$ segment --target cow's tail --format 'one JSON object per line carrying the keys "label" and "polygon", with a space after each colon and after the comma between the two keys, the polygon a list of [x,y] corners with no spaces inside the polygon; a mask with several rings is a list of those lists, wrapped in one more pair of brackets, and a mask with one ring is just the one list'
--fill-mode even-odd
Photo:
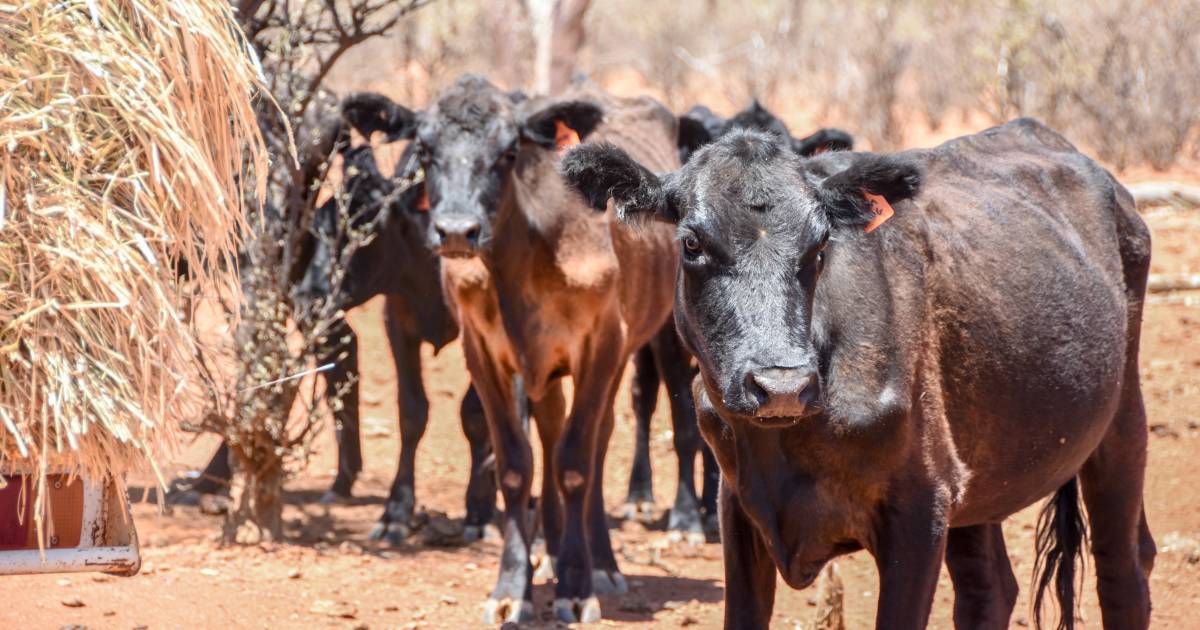
{"label": "cow's tail", "polygon": [[1033,606],[1033,616],[1036,628],[1041,629],[1041,610],[1046,591],[1053,579],[1055,596],[1059,604],[1059,621],[1056,628],[1060,630],[1073,630],[1074,626],[1076,603],[1075,595],[1077,562],[1082,565],[1087,534],[1087,527],[1079,502],[1078,480],[1074,478],[1062,485],[1043,508],[1039,516],[1036,532],[1036,557],[1034,569],[1034,576],[1036,587]]}

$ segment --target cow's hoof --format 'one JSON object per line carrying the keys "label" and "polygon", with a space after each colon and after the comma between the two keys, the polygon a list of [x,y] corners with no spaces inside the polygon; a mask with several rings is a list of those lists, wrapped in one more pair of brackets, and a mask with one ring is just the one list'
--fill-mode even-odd
{"label": "cow's hoof", "polygon": [[373,528],[369,534],[369,539],[373,541],[384,541],[393,546],[397,546],[403,543],[407,539],[411,532],[410,528],[404,524],[393,522],[389,523],[379,522]]}
{"label": "cow's hoof", "polygon": [[493,524],[490,523],[482,525],[467,525],[463,527],[462,539],[465,544],[470,544],[478,541],[495,542],[502,541],[502,535],[499,529]]}
{"label": "cow's hoof", "polygon": [[667,540],[671,545],[684,544],[694,547],[702,545],[706,542],[706,534],[702,531],[692,531],[672,530],[667,533]]}
{"label": "cow's hoof", "polygon": [[327,490],[321,497],[319,502],[324,505],[347,505],[352,503],[352,496],[349,494],[345,494],[332,490]]}
{"label": "cow's hoof", "polygon": [[628,586],[626,580],[620,572],[615,570],[610,572],[600,569],[596,569],[592,571],[593,590],[598,595],[622,595],[628,593]]}
{"label": "cow's hoof", "polygon": [[652,523],[655,519],[656,506],[653,501],[633,501],[625,503],[622,507],[622,515],[625,520],[635,521],[645,523]]}
{"label": "cow's hoof", "polygon": [[555,578],[555,574],[554,567],[557,560],[552,556],[544,554],[539,557],[534,563],[534,574],[533,579],[540,579],[548,582]]}
{"label": "cow's hoof", "polygon": [[510,598],[489,598],[484,606],[483,622],[492,625],[508,623],[517,623],[534,621],[534,609],[531,601],[519,600],[514,600]]}
{"label": "cow's hoof", "polygon": [[585,598],[557,598],[554,602],[554,616],[556,620],[567,624],[576,623],[595,623],[601,619],[601,611],[599,601],[596,596]]}

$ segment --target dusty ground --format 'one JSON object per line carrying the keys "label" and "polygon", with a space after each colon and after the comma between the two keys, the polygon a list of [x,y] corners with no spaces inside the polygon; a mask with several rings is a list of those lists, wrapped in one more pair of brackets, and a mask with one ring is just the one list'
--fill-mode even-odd
{"label": "dusty ground", "polygon": [[[196,508],[178,508],[166,516],[147,503],[133,507],[143,545],[143,573],[126,579],[89,575],[4,577],[5,606],[0,607],[0,628],[54,628],[77,625],[93,628],[180,628],[285,627],[458,628],[479,626],[480,606],[496,576],[498,545],[492,541],[452,548],[411,544],[393,550],[365,541],[392,478],[398,450],[393,373],[379,321],[378,301],[352,314],[364,348],[364,420],[366,469],[356,488],[357,503],[326,509],[315,501],[333,478],[333,432],[322,437],[313,465],[291,482],[286,515],[289,543],[268,548],[222,549],[214,541],[220,518],[201,514]],[[1196,482],[1200,452],[1200,308],[1157,301],[1148,307],[1144,331],[1142,365],[1152,429],[1145,509],[1161,550],[1152,580],[1155,628],[1200,628],[1200,494]],[[719,545],[662,547],[663,531],[614,520],[614,535],[632,591],[624,597],[603,599],[604,627],[635,628],[693,626],[718,627],[721,619],[722,573]],[[466,381],[460,349],[455,345],[429,360],[425,376],[432,404],[432,420],[418,459],[418,497],[424,507],[460,519],[468,455],[456,412]],[[1156,213],[1148,217],[1155,233],[1155,272],[1200,272],[1200,213]],[[876,575],[869,557],[861,553],[838,561],[844,578],[848,627],[870,628],[876,599]],[[618,422],[606,471],[609,513],[617,514],[629,468],[633,425],[627,388],[619,398]],[[1032,569],[1033,513],[1029,509],[1006,524],[1007,541],[1023,592],[1014,617],[1014,627],[1029,626],[1027,588]],[[674,489],[674,465],[664,401],[655,420],[653,447],[659,509],[665,509]],[[789,628],[811,621],[813,591],[793,592],[780,585],[774,627]],[[950,627],[951,587],[943,575],[931,627]],[[179,469],[202,464],[213,445],[205,438],[190,446],[179,461]],[[1083,594],[1083,627],[1100,627],[1094,587],[1090,581]],[[548,616],[552,587],[536,586],[535,604]],[[64,605],[75,597],[82,606]]]}

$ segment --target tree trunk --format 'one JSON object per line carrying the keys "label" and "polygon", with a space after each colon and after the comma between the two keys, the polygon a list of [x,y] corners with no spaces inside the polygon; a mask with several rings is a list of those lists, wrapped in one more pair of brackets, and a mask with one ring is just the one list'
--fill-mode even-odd
{"label": "tree trunk", "polygon": [[817,583],[817,608],[814,615],[813,629],[818,630],[845,630],[845,625],[843,613],[843,586],[836,563],[831,561],[822,570]]}
{"label": "tree trunk", "polygon": [[270,449],[264,449],[250,457],[243,447],[231,447],[230,452],[230,461],[232,472],[230,491],[230,505],[226,517],[222,538],[226,544],[254,545],[263,542],[282,540],[282,494],[284,474],[282,459]]}
{"label": "tree trunk", "polygon": [[533,17],[536,45],[534,90],[539,93],[556,94],[569,86],[579,52],[585,39],[583,20],[590,5],[590,0],[537,0],[530,6]]}

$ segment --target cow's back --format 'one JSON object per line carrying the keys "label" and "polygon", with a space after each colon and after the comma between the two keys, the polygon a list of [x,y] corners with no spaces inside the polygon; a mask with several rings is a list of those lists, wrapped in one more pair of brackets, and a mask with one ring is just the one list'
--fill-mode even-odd
{"label": "cow's back", "polygon": [[[641,346],[660,327],[671,311],[674,281],[678,253],[673,227],[659,223],[633,229],[619,222],[611,208],[605,214],[613,244],[621,269],[620,293],[623,313],[630,325],[631,347]],[[628,152],[635,160],[656,172],[670,172],[680,167],[676,145],[677,119],[663,105],[650,98],[620,98],[608,96],[604,100],[606,114],[604,122],[594,134],[595,141],[611,142]]]}
{"label": "cow's back", "polygon": [[[976,479],[968,484],[964,520],[990,520],[1027,505],[1030,496],[1046,495],[1071,477],[1103,437],[1119,399],[1127,352],[1128,308],[1120,244],[1130,209],[1122,204],[1122,190],[1109,174],[1052,131],[1033,121],[1020,120],[919,153],[926,166],[926,188],[917,201],[925,221],[929,260],[926,276],[930,350],[937,358],[937,385],[929,384],[940,397],[958,455]],[[984,478],[992,473],[1014,475],[1007,484],[990,484]],[[973,511],[971,503],[989,507]]]}

